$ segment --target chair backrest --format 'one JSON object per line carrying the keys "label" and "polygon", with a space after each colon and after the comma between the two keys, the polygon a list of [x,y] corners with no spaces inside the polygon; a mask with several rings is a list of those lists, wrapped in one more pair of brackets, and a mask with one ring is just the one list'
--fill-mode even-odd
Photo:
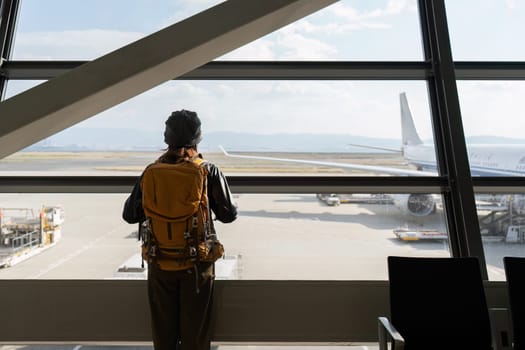
{"label": "chair backrest", "polygon": [[525,258],[513,257],[504,257],[504,266],[506,275],[508,290],[510,309],[512,319],[514,342],[514,349],[516,350],[525,349],[525,269]]}
{"label": "chair backrest", "polygon": [[490,321],[480,269],[477,258],[430,258],[408,257],[388,257],[388,268],[390,287],[391,320],[394,326],[405,339],[405,350],[418,349],[491,349]]}

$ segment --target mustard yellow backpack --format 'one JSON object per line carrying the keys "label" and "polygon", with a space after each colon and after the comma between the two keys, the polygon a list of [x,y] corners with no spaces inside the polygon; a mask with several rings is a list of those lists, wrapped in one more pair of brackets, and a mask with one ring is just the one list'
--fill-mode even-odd
{"label": "mustard yellow backpack", "polygon": [[145,169],[141,182],[142,196],[142,205],[147,219],[144,225],[146,234],[142,234],[142,256],[149,264],[154,263],[162,270],[174,271],[187,269],[195,266],[199,262],[213,262],[224,255],[224,248],[218,240],[214,231],[208,204],[207,189],[207,172],[203,159],[197,157],[190,160],[185,160],[172,164],[159,162],[152,164]]}

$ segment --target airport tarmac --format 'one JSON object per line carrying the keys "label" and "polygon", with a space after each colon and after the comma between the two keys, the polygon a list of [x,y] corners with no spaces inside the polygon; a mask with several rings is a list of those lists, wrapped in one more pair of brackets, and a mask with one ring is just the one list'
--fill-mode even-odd
{"label": "airport tarmac", "polygon": [[[400,226],[416,223],[413,219],[400,214],[394,206],[377,204],[345,204],[333,207],[327,206],[312,194],[239,194],[234,196],[239,206],[239,219],[233,223],[215,225],[221,240],[226,247],[227,258],[236,262],[235,268],[229,268],[230,273],[220,278],[251,279],[300,279],[357,280],[386,279],[386,256],[393,255],[448,256],[448,249],[446,241],[424,242],[405,242],[397,239],[392,230]],[[139,265],[140,261],[137,256],[139,249],[136,234],[137,226],[125,223],[121,218],[122,207],[126,194],[1,194],[0,199],[1,206],[39,208],[43,205],[62,205],[66,216],[62,228],[62,238],[56,245],[41,253],[13,266],[0,270],[0,279],[101,279],[122,278],[126,275],[116,272],[125,265]],[[442,217],[438,214],[425,218],[426,226],[442,227]],[[134,274],[127,274],[129,278],[134,278]]]}
{"label": "airport tarmac", "polygon": [[[234,196],[239,206],[239,217],[233,224],[215,224],[219,237],[226,247],[227,259],[218,263],[219,277],[224,279],[319,280],[387,280],[386,257],[390,255],[415,256],[449,256],[448,243],[444,240],[409,242],[399,240],[393,233],[394,228],[405,227],[444,230],[444,218],[440,212],[419,219],[399,212],[395,206],[388,204],[371,204],[351,203],[338,206],[328,206],[311,194],[239,194]],[[8,268],[0,269],[0,279],[90,279],[145,278],[145,273],[124,271],[140,267],[139,244],[136,236],[137,226],[125,223],[121,218],[122,207],[127,194],[1,194],[0,207],[32,208],[37,212],[42,205],[60,205],[64,207],[65,220],[62,226],[62,238],[56,245],[28,259]],[[523,245],[489,241],[485,245],[491,280],[504,280],[501,258],[506,255],[523,254]]]}
{"label": "airport tarmac", "polygon": [[[112,152],[19,152],[0,160],[0,175],[28,175],[41,174],[64,175],[84,173],[90,175],[139,175],[146,165],[156,160],[163,153],[159,150],[158,152],[134,152],[130,151]],[[291,173],[297,175],[304,173],[324,175],[349,174],[353,171],[336,168],[296,163],[285,163],[266,160],[230,158],[221,152],[204,152],[204,158],[220,167],[225,174],[231,174],[248,173],[257,175],[264,174],[282,175],[284,173]],[[406,163],[400,155],[393,154],[347,153],[296,153],[278,152],[250,153],[244,152],[243,155],[261,155],[288,158],[286,157],[310,160],[320,160],[328,162],[348,163],[400,167],[406,167]]]}

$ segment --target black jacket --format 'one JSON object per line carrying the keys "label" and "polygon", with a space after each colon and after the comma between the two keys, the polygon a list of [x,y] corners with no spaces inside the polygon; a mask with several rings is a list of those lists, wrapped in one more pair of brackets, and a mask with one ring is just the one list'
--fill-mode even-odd
{"label": "black jacket", "polygon": [[[213,164],[207,162],[205,165],[208,171],[208,198],[210,207],[215,216],[215,218],[224,223],[229,223],[235,220],[237,216],[237,208],[233,201],[226,179],[220,170]],[[142,206],[142,193],[140,184],[142,175],[135,184],[130,195],[125,202],[122,216],[125,221],[131,224],[145,221],[145,215]]]}

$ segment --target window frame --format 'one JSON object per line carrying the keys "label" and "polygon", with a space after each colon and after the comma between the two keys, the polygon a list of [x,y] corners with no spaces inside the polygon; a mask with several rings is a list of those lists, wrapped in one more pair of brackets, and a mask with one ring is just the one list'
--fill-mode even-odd
{"label": "window frame", "polygon": [[[486,279],[487,274],[479,230],[474,224],[477,219],[473,193],[494,192],[524,193],[525,179],[501,177],[493,178],[471,178],[469,169],[463,130],[449,126],[462,124],[456,80],[525,80],[525,62],[454,62],[451,53],[444,0],[430,2],[418,0],[424,57],[424,61],[283,61],[213,61],[179,78],[185,80],[420,80],[427,81],[437,156],[442,175],[433,178],[395,177],[334,177],[328,176],[296,177],[254,177],[232,176],[228,178],[233,190],[240,193],[279,193],[291,191],[301,193],[335,192],[348,193],[383,193],[438,192],[443,195],[453,256],[478,256]],[[86,62],[83,61],[9,61],[21,0],[3,0],[0,9],[0,34],[2,58],[0,69],[0,96],[4,99],[6,83],[10,80],[26,80],[51,79]],[[86,177],[16,177],[2,176],[0,180],[0,191],[25,193],[48,192],[83,193],[89,192],[116,193],[128,192],[135,181],[136,177],[114,177],[108,176]]]}

